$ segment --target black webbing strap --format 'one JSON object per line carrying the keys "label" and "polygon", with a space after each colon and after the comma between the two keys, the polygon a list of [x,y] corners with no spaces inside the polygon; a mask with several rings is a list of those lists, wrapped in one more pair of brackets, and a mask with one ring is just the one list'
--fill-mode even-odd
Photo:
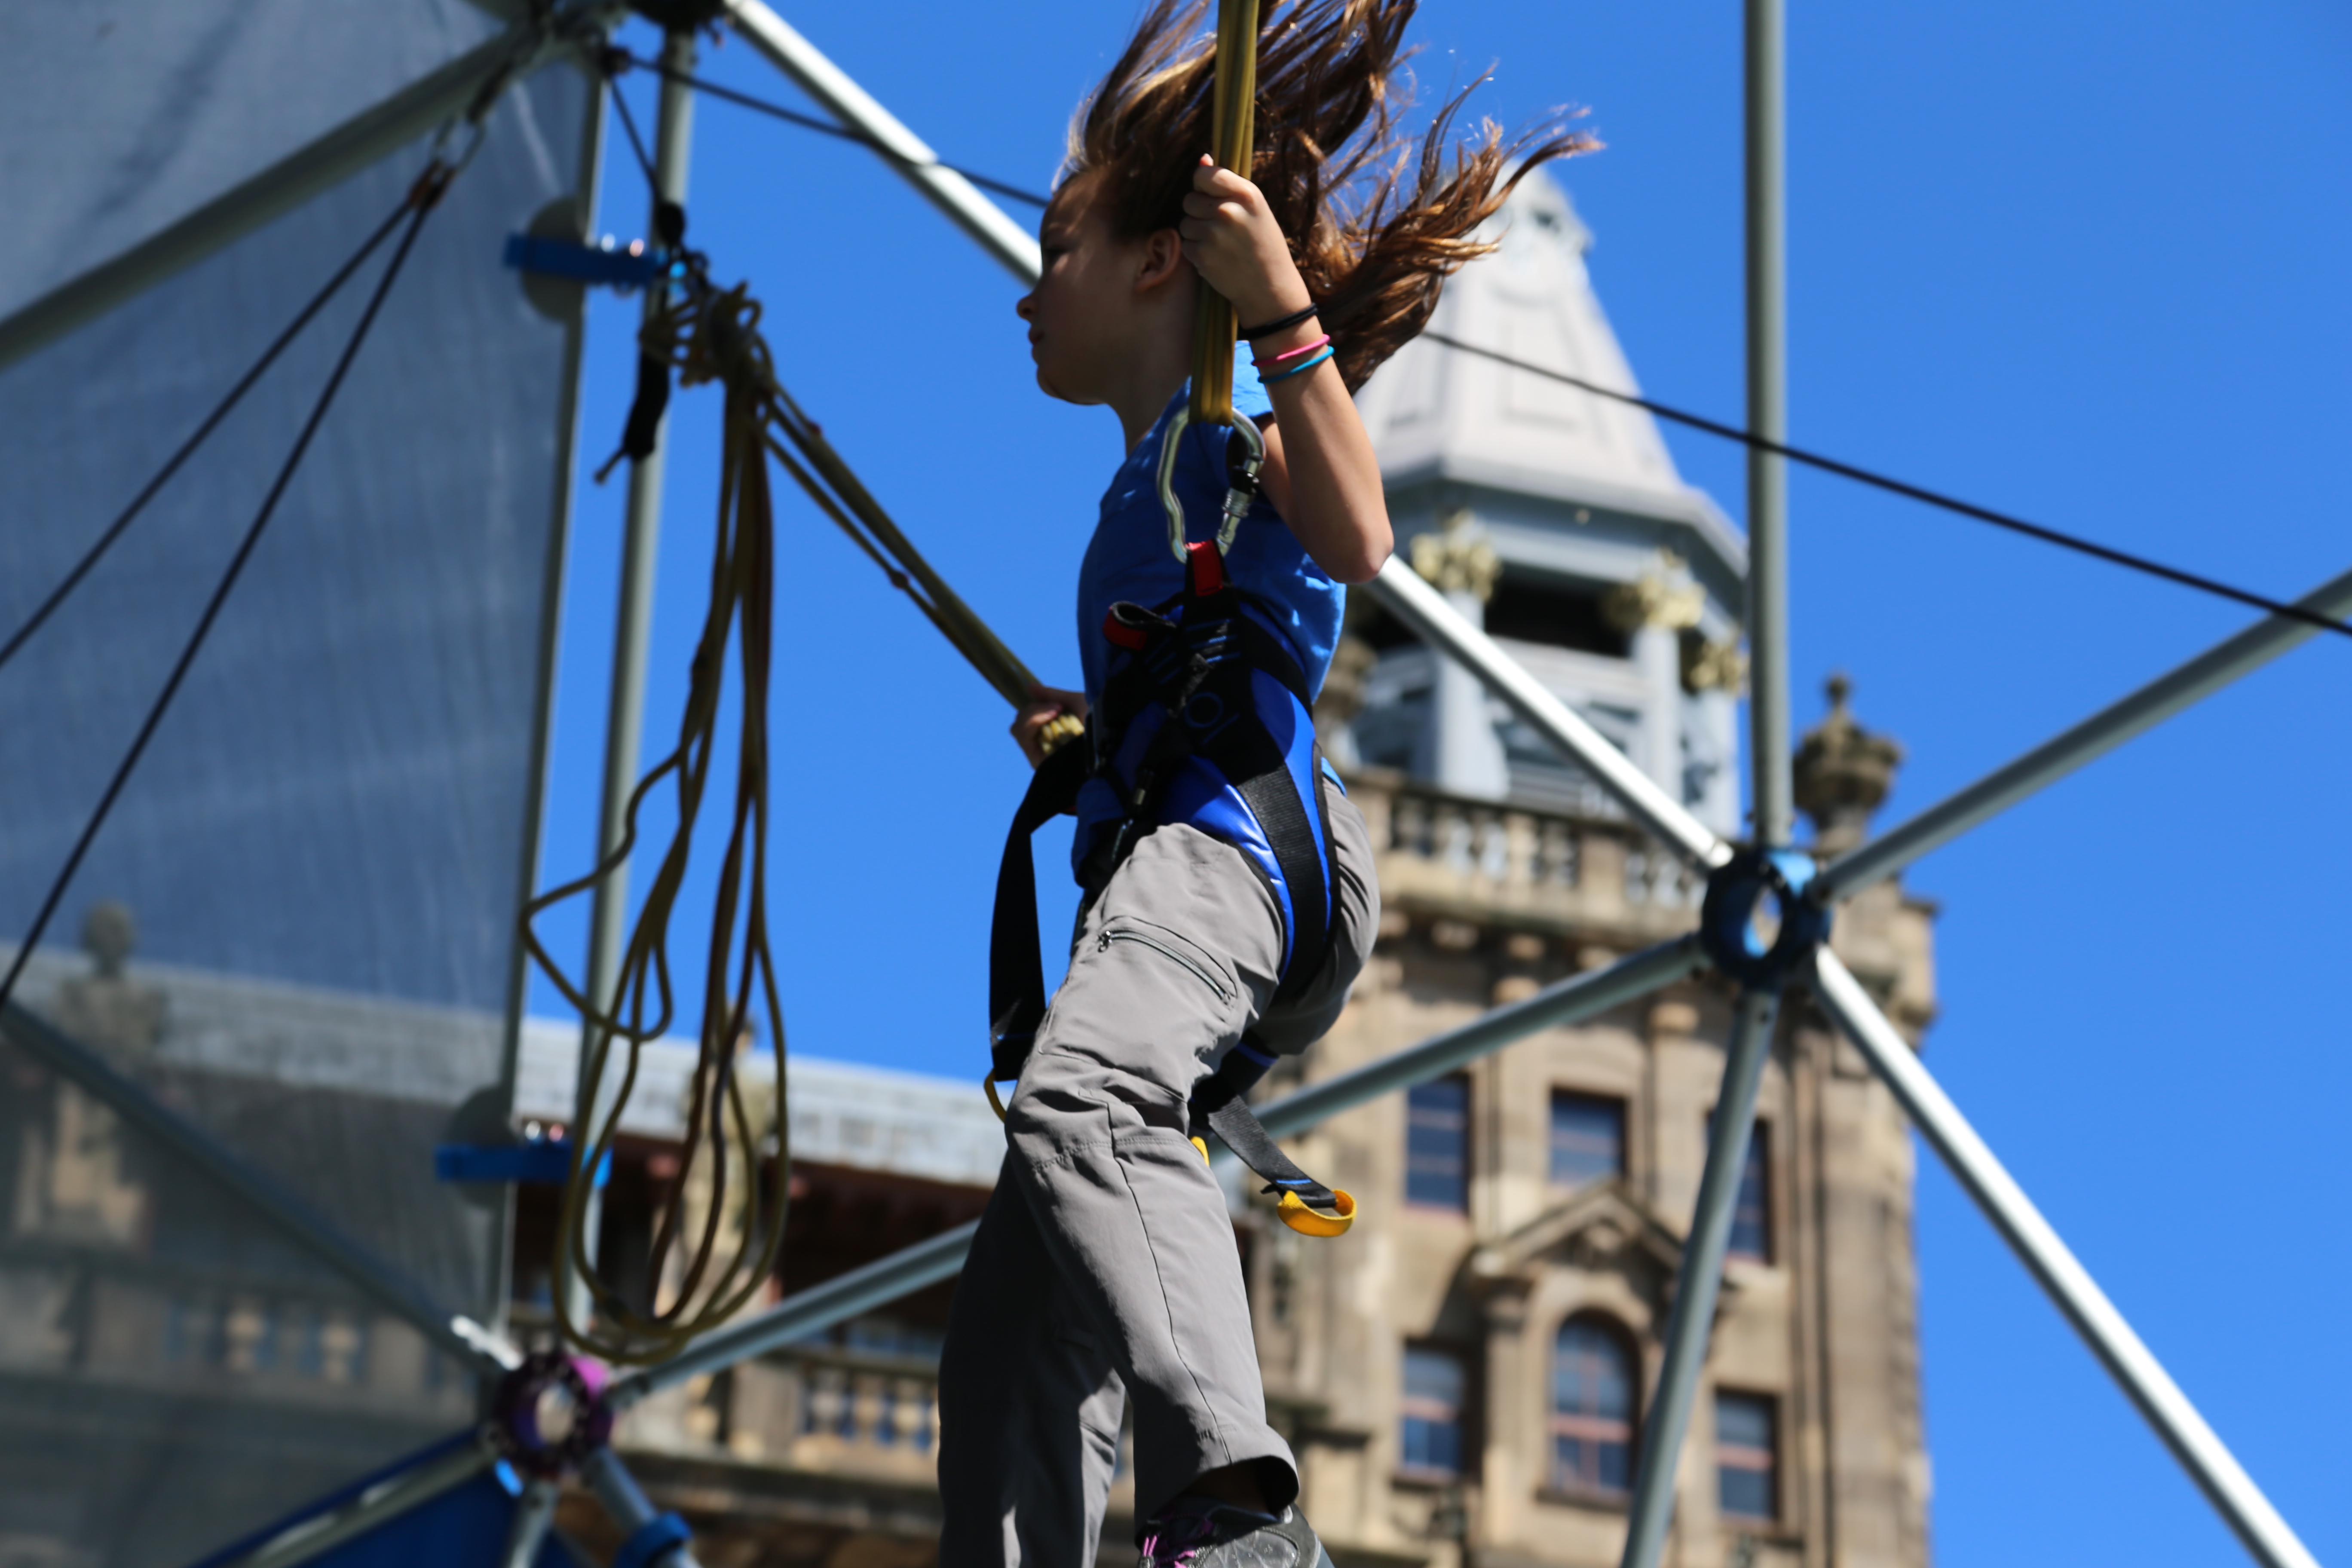
{"label": "black webbing strap", "polygon": [[1243,1163],[1266,1183],[1265,1194],[1291,1194],[1310,1209],[1330,1211],[1336,1204],[1332,1191],[1300,1170],[1267,1134],[1251,1109],[1223,1075],[1212,1075],[1193,1092],[1192,1109]]}
{"label": "black webbing strap", "polygon": [[1074,811],[1077,794],[1092,770],[1092,747],[1082,738],[1072,738],[1048,755],[1036,771],[1008,832],[995,892],[990,949],[992,1081],[1009,1081],[1018,1076],[1046,1006],[1037,920],[1035,879],[1031,837],[1051,817]]}
{"label": "black webbing strap", "polygon": [[1291,925],[1288,960],[1275,1001],[1285,1001],[1310,983],[1323,968],[1330,942],[1328,892],[1318,841],[1318,825],[1310,819],[1284,759],[1275,753],[1272,766],[1232,782],[1255,816],[1285,880],[1290,904]]}

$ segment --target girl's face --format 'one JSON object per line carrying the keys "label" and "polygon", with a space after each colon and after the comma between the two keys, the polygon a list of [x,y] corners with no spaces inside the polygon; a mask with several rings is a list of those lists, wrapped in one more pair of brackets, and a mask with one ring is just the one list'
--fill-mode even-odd
{"label": "girl's face", "polygon": [[1087,406],[1110,403],[1132,370],[1142,337],[1158,327],[1156,305],[1181,258],[1181,243],[1172,230],[1131,242],[1117,238],[1102,204],[1093,199],[1096,180],[1084,174],[1064,184],[1046,211],[1039,231],[1045,268],[1038,284],[1015,305],[1025,323],[1041,389],[1055,398]]}

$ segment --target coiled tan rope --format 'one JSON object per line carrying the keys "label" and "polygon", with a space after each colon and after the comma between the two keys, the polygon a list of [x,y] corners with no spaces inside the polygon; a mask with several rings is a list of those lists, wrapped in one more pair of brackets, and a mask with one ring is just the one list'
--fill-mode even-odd
{"label": "coiled tan rope", "polygon": [[[768,707],[775,534],[766,459],[772,457],[1005,699],[1019,707],[1034,699],[1036,679],[915,550],[778,380],[746,285],[721,291],[697,279],[642,331],[644,353],[676,370],[682,386],[716,382],[725,389],[722,480],[709,607],[693,662],[677,745],[646,772],[628,799],[621,840],[593,870],[527,902],[520,925],[529,952],[589,1027],[584,1081],[602,1084],[615,1044],[626,1050],[616,1091],[593,1125],[576,1129],[552,1278],[584,1281],[593,1315],[575,1322],[567,1290],[555,1291],[557,1321],[568,1342],[610,1362],[640,1365],[662,1360],[741,1311],[776,1269],[787,1214],[790,1150],[782,1017],[767,933],[764,871],[768,821]],[[677,1014],[667,937],[708,789],[730,646],[742,676],[734,792],[712,911],[694,1079],[677,1176],[656,1225],[650,1267],[653,1300],[634,1303],[594,1262],[586,1234],[588,1179],[610,1153],[639,1076],[644,1045],[665,1035]],[[540,912],[595,889],[632,856],[643,801],[667,779],[676,793],[677,824],[625,946],[609,1011],[597,1005],[549,954],[534,929]],[[774,1102],[756,1117],[746,1104],[735,1058],[746,1032],[765,1033],[775,1068]],[[756,1126],[773,1126],[778,1146],[764,1183]],[[1066,717],[1048,731],[1049,750],[1083,729]]]}

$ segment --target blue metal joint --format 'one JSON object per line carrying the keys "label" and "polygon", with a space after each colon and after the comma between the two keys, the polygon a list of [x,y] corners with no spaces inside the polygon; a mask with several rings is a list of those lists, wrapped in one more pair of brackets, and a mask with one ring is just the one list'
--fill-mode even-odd
{"label": "blue metal joint", "polygon": [[[1833,911],[1803,895],[1817,869],[1810,855],[1790,849],[1766,850],[1744,849],[1711,874],[1702,907],[1699,933],[1703,948],[1717,969],[1747,988],[1778,991],[1829,935]],[[1777,907],[1779,924],[1769,943],[1757,930],[1754,916],[1768,897]]]}

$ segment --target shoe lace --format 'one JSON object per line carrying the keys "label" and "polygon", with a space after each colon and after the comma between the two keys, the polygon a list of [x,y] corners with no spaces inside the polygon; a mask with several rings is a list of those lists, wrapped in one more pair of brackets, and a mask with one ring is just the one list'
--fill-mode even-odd
{"label": "shoe lace", "polygon": [[1139,1568],[1181,1568],[1193,1563],[1206,1538],[1214,1534],[1213,1523],[1203,1515],[1186,1511],[1162,1517],[1153,1521],[1150,1534],[1142,1542]]}

